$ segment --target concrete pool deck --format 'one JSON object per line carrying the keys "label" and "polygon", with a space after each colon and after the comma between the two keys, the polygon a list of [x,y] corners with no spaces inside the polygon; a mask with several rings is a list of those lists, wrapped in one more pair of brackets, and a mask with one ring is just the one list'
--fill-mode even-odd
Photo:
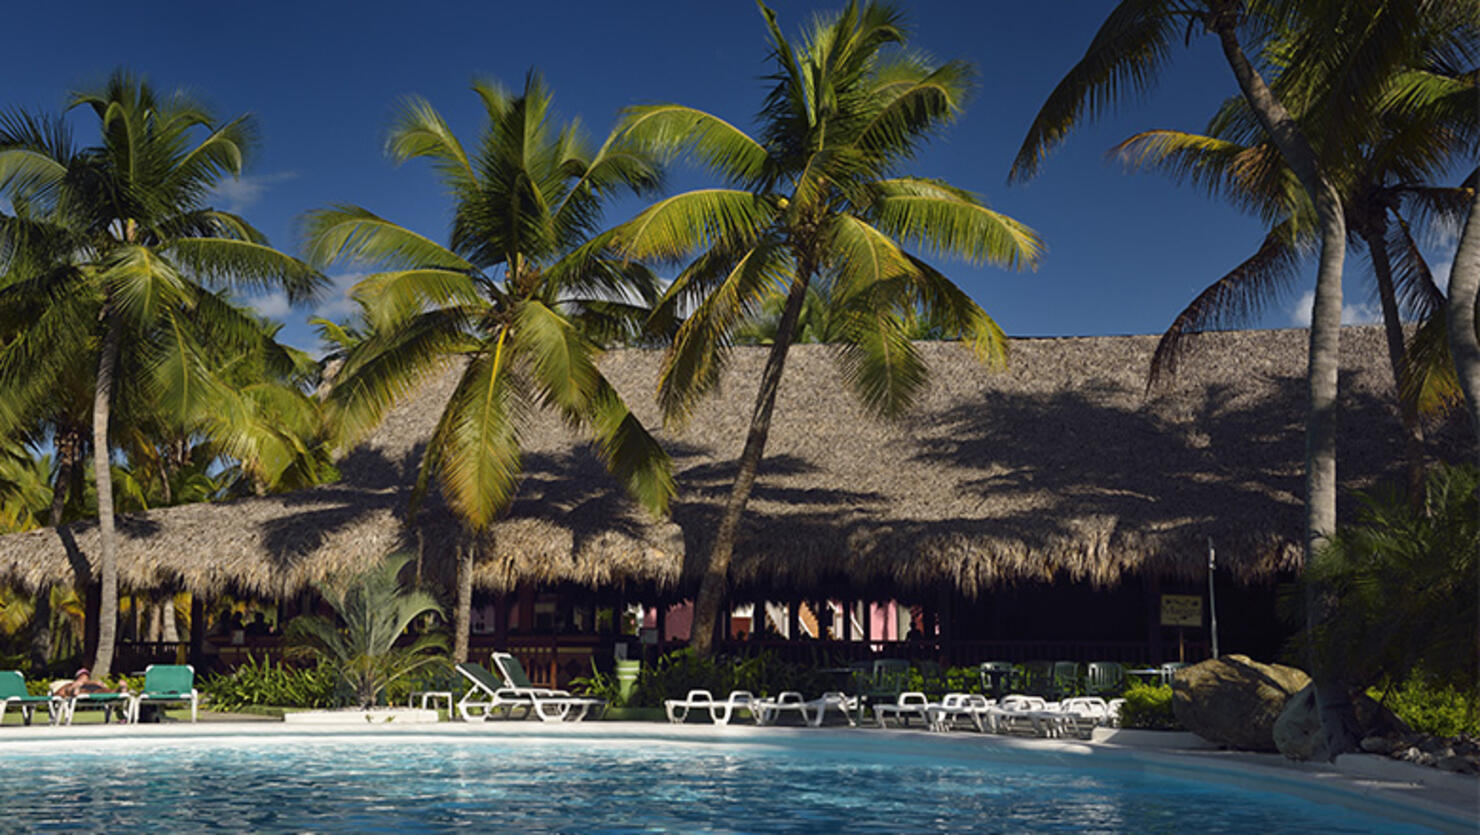
{"label": "concrete pool deck", "polygon": [[1480,779],[1366,754],[1341,756],[1335,764],[1294,762],[1278,755],[1189,747],[1185,736],[1101,733],[1098,740],[1045,739],[957,732],[941,734],[922,730],[832,727],[828,728],[682,725],[647,722],[605,721],[566,724],[512,721],[474,723],[404,724],[286,723],[270,722],[168,722],[163,724],[5,727],[0,730],[0,763],[7,751],[64,750],[75,746],[88,748],[201,742],[259,744],[275,740],[380,738],[441,740],[573,740],[645,743],[781,746],[846,757],[850,751],[886,741],[885,752],[894,755],[958,761],[1049,757],[1067,765],[1138,769],[1166,776],[1237,785],[1247,789],[1298,795],[1317,802],[1334,803],[1388,817],[1408,818],[1445,831],[1474,832],[1480,825]]}

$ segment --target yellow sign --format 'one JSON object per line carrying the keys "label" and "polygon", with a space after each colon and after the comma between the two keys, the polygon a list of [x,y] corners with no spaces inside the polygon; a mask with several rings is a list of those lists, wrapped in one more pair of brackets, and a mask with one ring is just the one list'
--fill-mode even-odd
{"label": "yellow sign", "polygon": [[1186,626],[1201,627],[1203,623],[1203,598],[1198,595],[1186,595],[1164,594],[1161,597],[1161,625],[1166,626]]}

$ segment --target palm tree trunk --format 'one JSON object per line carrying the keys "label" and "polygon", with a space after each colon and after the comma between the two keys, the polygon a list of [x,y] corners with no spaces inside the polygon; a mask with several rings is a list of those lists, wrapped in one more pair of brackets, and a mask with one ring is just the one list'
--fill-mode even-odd
{"label": "palm tree trunk", "polygon": [[[76,427],[68,426],[59,430],[55,441],[58,468],[47,522],[54,528],[61,527],[72,478],[72,472],[80,446],[79,431]],[[53,648],[53,634],[51,628],[51,586],[43,586],[38,590],[35,611],[33,615],[32,655],[33,667],[39,668],[49,662]]]}
{"label": "palm tree trunk", "polygon": [[179,636],[174,595],[167,593],[161,603],[161,615],[162,621],[161,640],[168,643],[179,644]]}
{"label": "palm tree trunk", "polygon": [[[466,663],[469,658],[473,561],[474,549],[471,543],[464,543],[459,546],[456,573],[456,602],[454,616],[454,636],[453,659],[455,663]],[[520,623],[521,627],[527,628],[527,625]]]}
{"label": "palm tree trunk", "polygon": [[1408,460],[1410,502],[1421,502],[1424,477],[1424,436],[1415,403],[1410,403],[1404,395],[1407,362],[1404,338],[1384,229],[1365,229],[1363,236],[1368,246],[1378,287],[1388,350],[1405,438],[1405,456]]}
{"label": "palm tree trunk", "polygon": [[[1448,291],[1447,321],[1451,354],[1471,419],[1473,431],[1480,435],[1480,337],[1476,328],[1476,307],[1480,294],[1480,191],[1477,191],[1456,251],[1451,270]],[[1478,669],[1480,658],[1476,658]]]}
{"label": "palm tree trunk", "polygon": [[[1336,528],[1336,452],[1342,277],[1346,239],[1345,219],[1339,195],[1323,173],[1319,161],[1294,119],[1277,99],[1242,50],[1236,36],[1236,15],[1217,15],[1212,25],[1242,92],[1265,131],[1313,201],[1320,230],[1321,247],[1310,333],[1307,386],[1305,560],[1308,566]],[[1331,759],[1357,748],[1356,718],[1350,695],[1340,673],[1313,657],[1311,663],[1327,756]],[[1328,590],[1310,582],[1306,584],[1307,629],[1311,631],[1331,617],[1334,602]]]}
{"label": "palm tree trunk", "polygon": [[109,430],[111,400],[122,329],[121,319],[116,315],[108,315],[107,329],[101,349],[94,401],[93,418],[94,466],[97,490],[101,552],[100,568],[101,596],[98,612],[98,643],[91,670],[95,679],[110,676],[115,645],[118,614],[118,573],[114,524],[114,510],[111,480]]}
{"label": "palm tree trunk", "polygon": [[786,358],[805,299],[812,272],[803,270],[789,292],[775,339],[771,347],[758,391],[745,446],[740,457],[737,476],[719,524],[696,599],[690,645],[696,655],[706,657],[711,654],[727,585],[727,576],[740,520],[751,493],[763,455]]}
{"label": "palm tree trunk", "polygon": [[1447,321],[1451,352],[1459,381],[1471,418],[1473,430],[1480,435],[1480,342],[1476,329],[1476,306],[1480,290],[1480,193],[1476,194],[1460,240],[1451,269],[1448,287]]}

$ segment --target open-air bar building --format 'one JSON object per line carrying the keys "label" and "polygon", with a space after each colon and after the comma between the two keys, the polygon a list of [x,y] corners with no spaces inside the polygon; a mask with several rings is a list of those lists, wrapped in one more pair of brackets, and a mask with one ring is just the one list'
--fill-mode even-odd
{"label": "open-air bar building", "polygon": [[[1207,653],[1206,628],[1162,625],[1164,595],[1207,598],[1209,541],[1218,553],[1214,578],[1222,649],[1269,657],[1288,632],[1275,615],[1278,584],[1293,577],[1301,562],[1306,331],[1225,331],[1202,336],[1169,383],[1147,391],[1146,376],[1155,336],[1012,339],[1007,369],[983,369],[962,345],[922,343],[933,376],[916,409],[899,422],[872,419],[840,380],[830,346],[801,344],[792,349],[764,462],[733,559],[730,583],[731,639],[805,657],[915,656],[962,664],[990,659],[1106,659],[1151,663]],[[740,347],[717,390],[685,425],[657,432],[673,460],[679,488],[670,520],[653,520],[626,498],[580,437],[550,414],[523,438],[525,476],[509,515],[471,546],[434,496],[409,522],[405,513],[422,451],[449,394],[453,376],[431,380],[340,462],[341,482],[292,493],[163,509],[120,519],[119,562],[123,594],[190,591],[201,615],[223,594],[275,603],[285,617],[314,605],[313,585],[399,550],[413,553],[421,581],[452,599],[460,547],[474,548],[472,654],[511,648],[543,679],[565,680],[622,652],[661,652],[687,639],[687,609],[734,473],[766,349]],[[1338,475],[1345,491],[1374,485],[1403,462],[1403,436],[1381,331],[1348,327],[1343,334]],[[77,581],[76,566],[97,559],[97,530],[84,524],[0,537],[0,581],[33,590]],[[653,398],[660,352],[621,348],[603,357],[602,370],[649,428],[662,426]],[[122,659],[176,650],[137,642],[119,647]],[[188,651],[200,658],[206,618],[198,616]],[[1456,442],[1444,426],[1428,433],[1431,450]],[[274,651],[277,639],[253,640],[253,650]],[[238,649],[213,647],[228,664]]]}

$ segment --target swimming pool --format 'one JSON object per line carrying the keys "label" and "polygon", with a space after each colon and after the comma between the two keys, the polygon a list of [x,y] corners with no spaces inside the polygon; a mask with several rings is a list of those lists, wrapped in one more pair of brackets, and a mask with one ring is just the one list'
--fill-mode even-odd
{"label": "swimming pool", "polygon": [[121,829],[252,831],[437,831],[450,829],[542,831],[885,832],[911,831],[1404,832],[1431,831],[1345,806],[1267,789],[1178,776],[1172,769],[1137,767],[1122,758],[958,744],[910,734],[756,734],[646,740],[572,734],[489,736],[461,731],[454,733],[275,733],[265,736],[152,736],[45,742],[0,745],[0,764],[7,776],[0,830]]}

